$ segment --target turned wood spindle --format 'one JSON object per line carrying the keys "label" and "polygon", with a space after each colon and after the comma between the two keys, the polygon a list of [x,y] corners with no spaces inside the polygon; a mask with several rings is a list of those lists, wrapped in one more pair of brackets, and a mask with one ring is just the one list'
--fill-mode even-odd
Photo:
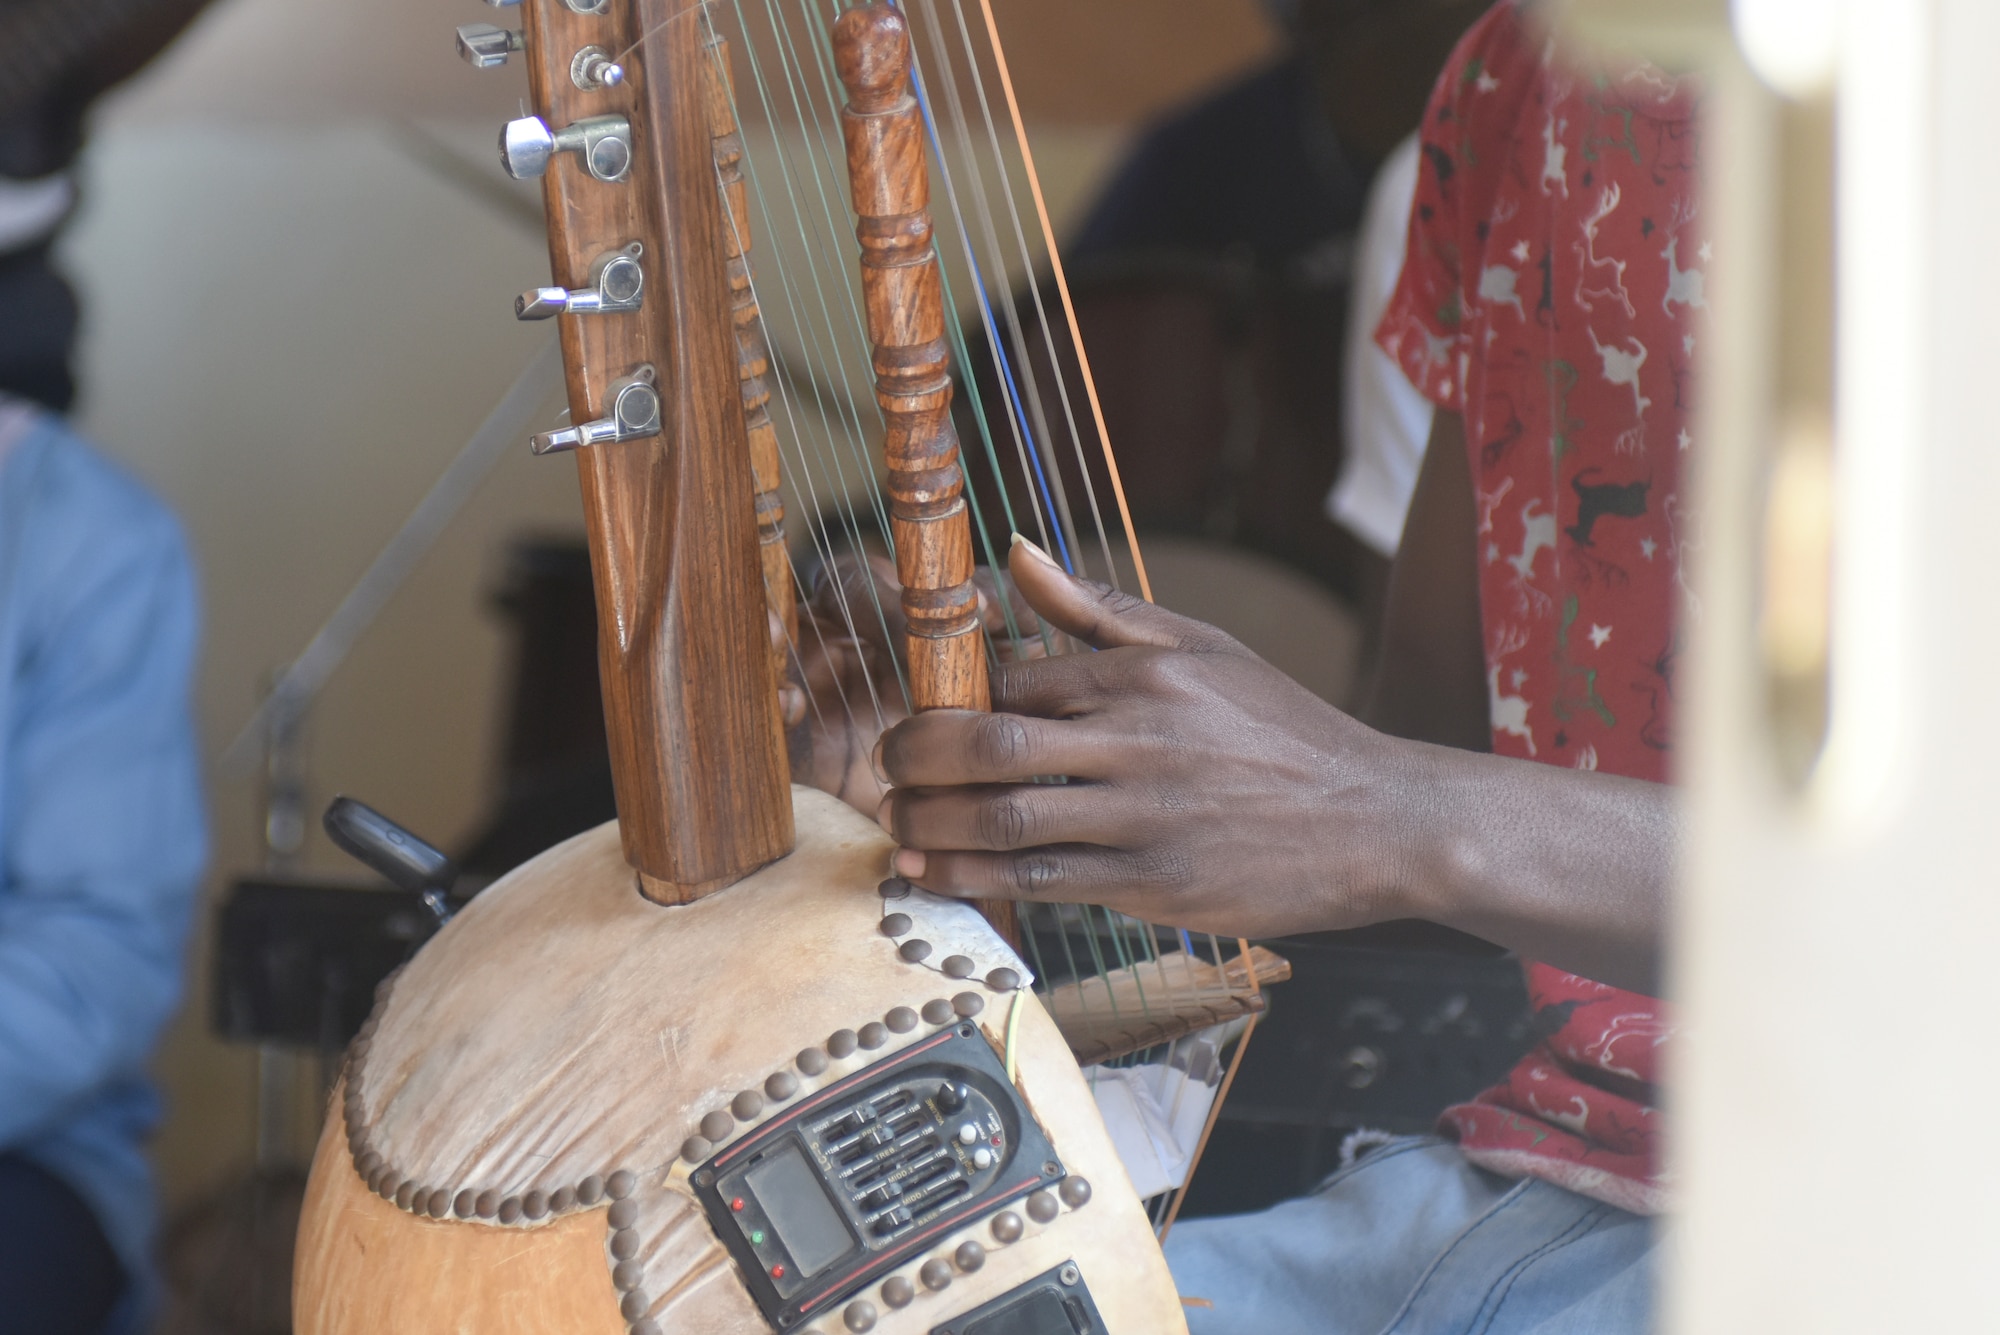
{"label": "turned wood spindle", "polygon": [[[907,630],[905,640],[913,708],[990,709],[989,682],[973,572],[973,548],[957,440],[950,413],[952,394],[940,272],[933,244],[921,111],[911,91],[911,50],[904,15],[880,3],[848,9],[832,32],[836,67],[849,97],[842,118],[861,254],[860,265],[877,400],[884,414],[890,517]],[[1019,943],[1020,929],[1014,903],[990,899],[980,910],[1007,941]]]}
{"label": "turned wood spindle", "polygon": [[939,269],[932,238],[922,120],[910,87],[910,45],[904,17],[885,3],[848,9],[833,27],[836,67],[849,96],[842,117],[861,253],[860,268],[877,398],[885,418],[890,516],[907,629],[910,689],[915,709],[991,707],[973,571],[973,550],[956,435],[949,412],[952,396]]}
{"label": "turned wood spindle", "polygon": [[704,38],[703,89],[724,208],[723,240],[742,403],[753,478],[760,561],[769,610],[780,620],[785,642],[775,655],[774,674],[782,681],[786,675],[788,647],[797,643],[798,611],[785,539],[779,447],[769,410],[769,354],[758,302],[753,290],[749,253],[752,235],[746,183],[742,167],[743,145],[734,112],[733,79],[728,40],[711,29]]}

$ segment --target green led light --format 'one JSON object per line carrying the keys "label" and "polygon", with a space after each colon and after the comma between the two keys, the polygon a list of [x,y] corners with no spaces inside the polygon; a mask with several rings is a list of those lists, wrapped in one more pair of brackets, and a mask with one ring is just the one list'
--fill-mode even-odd
{"label": "green led light", "polygon": [[750,1235],[750,1239],[753,1244],[761,1246],[765,1241],[765,1233],[761,1230],[753,1230]]}

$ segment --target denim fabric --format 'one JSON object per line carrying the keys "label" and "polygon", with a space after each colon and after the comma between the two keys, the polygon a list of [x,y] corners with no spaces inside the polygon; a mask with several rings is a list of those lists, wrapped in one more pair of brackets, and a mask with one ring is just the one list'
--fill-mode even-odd
{"label": "denim fabric", "polygon": [[205,827],[190,695],[197,627],[194,579],[179,525],[142,487],[47,416],[0,396],[0,1151],[16,1153],[60,1179],[88,1205],[135,1285],[127,1317],[143,1305],[154,1210],[151,1177],[142,1146],[161,1114],[146,1068],[159,1032],[180,1002],[185,947],[205,851]]}
{"label": "denim fabric", "polygon": [[129,1283],[93,1212],[68,1185],[20,1155],[0,1153],[0,1335],[100,1335]]}
{"label": "denim fabric", "polygon": [[1513,1180],[1473,1167],[1447,1141],[1422,1137],[1395,1140],[1330,1178],[1317,1192],[1257,1214],[1180,1222],[1169,1237],[1165,1252],[1183,1296],[1211,1302],[1186,1310],[1192,1335],[1256,1332],[1260,1335],[1623,1335],[1652,1329],[1655,1234],[1652,1221],[1535,1179]]}

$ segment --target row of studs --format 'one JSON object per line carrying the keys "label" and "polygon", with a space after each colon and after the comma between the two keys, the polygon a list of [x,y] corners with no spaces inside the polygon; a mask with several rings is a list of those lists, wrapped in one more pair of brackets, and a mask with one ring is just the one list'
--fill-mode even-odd
{"label": "row of studs", "polygon": [[349,1148],[356,1172],[372,1192],[408,1212],[433,1218],[482,1219],[507,1224],[538,1221],[579,1207],[590,1208],[607,1197],[623,1204],[637,1187],[637,1176],[628,1169],[590,1175],[574,1185],[562,1185],[550,1192],[537,1189],[509,1196],[492,1189],[476,1192],[470,1188],[429,1187],[412,1178],[404,1177],[367,1143],[360,1089],[362,1069],[399,968],[378,984],[376,1005],[349,1048],[343,1110]]}
{"label": "row of studs", "polygon": [[[859,1050],[873,1051],[885,1045],[890,1034],[904,1035],[915,1029],[919,1021],[937,1028],[982,1014],[986,1002],[978,993],[962,992],[951,998],[933,998],[916,1011],[906,1006],[893,1007],[881,1020],[836,1031],[820,1046],[803,1049],[793,1061],[797,1071],[812,1079],[824,1074],[834,1060],[844,1060]],[[715,1109],[703,1117],[699,1131],[682,1145],[682,1158],[692,1165],[712,1157],[719,1143],[733,1136],[739,1122],[747,1123],[763,1115],[768,1103],[785,1103],[800,1091],[800,1081],[789,1068],[767,1076],[761,1091],[741,1090],[726,1109]],[[613,1219],[618,1229],[610,1238],[614,1286],[622,1292],[621,1313],[630,1325],[630,1335],[663,1335],[658,1323],[644,1316],[651,1304],[638,1286],[642,1275],[634,1258],[640,1244],[638,1234]],[[869,1329],[875,1322],[874,1309],[864,1301],[849,1305],[849,1329]],[[949,1264],[938,1260],[947,1270],[942,1283],[925,1282],[935,1290],[950,1283]],[[985,1260],[982,1248],[977,1259],[963,1269],[975,1269]],[[867,1325],[855,1328],[852,1323],[862,1315],[865,1308]],[[1089,1187],[1085,1183],[1078,1203],[1088,1199]],[[1048,1218],[1055,1214],[1052,1198]]]}
{"label": "row of studs", "polygon": [[[360,1067],[371,1044],[394,974],[378,987],[378,1005],[364,1023],[349,1053],[349,1080],[343,1109],[356,1169],[372,1191],[409,1212],[434,1218],[477,1218],[509,1224],[525,1219],[531,1223],[578,1206],[592,1207],[608,1195],[613,1202],[607,1214],[613,1285],[622,1295],[619,1306],[632,1335],[662,1335],[659,1325],[644,1316],[650,1304],[639,1285],[644,1275],[638,1260],[636,1174],[622,1169],[547,1193],[537,1190],[505,1198],[495,1190],[431,1188],[401,1177],[365,1142],[359,1086]],[[909,1033],[920,1020],[935,1027],[980,1015],[986,1002],[975,992],[930,1000],[918,1011],[896,1006],[880,1021],[832,1033],[822,1048],[805,1048],[794,1061],[799,1071],[811,1077],[825,1073],[832,1059],[845,1059],[859,1048],[871,1051],[886,1044],[889,1033]],[[787,1101],[799,1090],[799,1081],[788,1069],[768,1076],[763,1093],[742,1091],[726,1111],[716,1110],[703,1118],[701,1133],[683,1144],[683,1155],[690,1163],[705,1160],[714,1150],[713,1140],[728,1136],[738,1120],[747,1122],[765,1111],[765,1095],[775,1102]],[[974,1239],[957,1246],[950,1261],[935,1255],[919,1266],[918,1278],[927,1290],[940,1291],[951,1284],[955,1269],[969,1274],[984,1265],[985,1248]],[[859,1298],[844,1309],[842,1319],[850,1331],[872,1330],[879,1314],[871,1301]],[[892,1275],[878,1290],[891,1309],[905,1306],[916,1297],[916,1288],[906,1276]],[[1058,1212],[1055,1195],[1045,1190],[1034,1193],[1023,1207],[1034,1221],[1047,1224]],[[1010,1210],[994,1216],[990,1232],[1002,1244],[1017,1240],[1024,1230],[1019,1216]],[[1071,1176],[1058,1189],[1063,1201],[1075,1209],[1089,1200],[1089,1183]]]}
{"label": "row of studs", "polygon": [[[922,964],[934,953],[934,946],[922,937],[900,941],[898,955],[907,963]],[[907,937],[914,927],[912,916],[901,912],[886,912],[880,922],[881,932],[892,939]],[[937,967],[949,978],[960,980],[970,977],[977,968],[975,961],[965,955],[955,954],[944,958]],[[1002,966],[989,971],[983,981],[995,992],[1010,992],[1020,987],[1020,976],[1016,970]],[[905,878],[891,876],[880,883],[878,892],[885,902],[908,897],[913,887]]]}
{"label": "row of studs", "polygon": [[[914,1283],[907,1274],[890,1274],[877,1287],[877,1295],[889,1309],[905,1308],[919,1296],[918,1285],[934,1294],[948,1288],[957,1274],[977,1272],[986,1263],[987,1247],[976,1239],[967,1239],[952,1249],[949,1256],[934,1254],[919,1265]],[[1054,1192],[1044,1189],[1031,1194],[1022,1206],[1029,1219],[1040,1226],[1053,1222],[1064,1204],[1075,1211],[1091,1200],[1091,1186],[1085,1178],[1073,1176],[1064,1180]],[[867,1298],[855,1298],[842,1309],[841,1321],[849,1332],[871,1331],[881,1315],[874,1302]],[[1005,1246],[1019,1241],[1028,1231],[1021,1214],[1009,1209],[994,1215],[988,1229],[996,1245]],[[808,1329],[800,1335],[820,1335],[815,1329]]]}
{"label": "row of studs", "polygon": [[[905,1005],[893,1008],[880,1020],[864,1024],[859,1030],[843,1028],[830,1035],[823,1045],[802,1049],[793,1062],[798,1072],[814,1079],[826,1072],[833,1060],[844,1060],[858,1049],[873,1051],[884,1046],[891,1036],[911,1033],[920,1022],[936,1027],[975,1017],[983,1011],[986,1000],[975,992],[962,992],[951,998],[934,998],[915,1011]],[[697,1134],[689,1136],[681,1148],[682,1159],[693,1165],[704,1161],[737,1133],[739,1123],[748,1124],[761,1117],[769,1105],[787,1102],[801,1090],[798,1078],[790,1068],[772,1073],[758,1089],[740,1091],[726,1108],[713,1109],[702,1118]]]}

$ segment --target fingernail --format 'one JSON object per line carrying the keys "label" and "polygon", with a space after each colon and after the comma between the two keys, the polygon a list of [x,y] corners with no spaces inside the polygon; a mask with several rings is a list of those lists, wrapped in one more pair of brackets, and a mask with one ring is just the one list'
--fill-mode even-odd
{"label": "fingernail", "polygon": [[795,727],[804,720],[807,710],[807,702],[804,692],[798,687],[788,684],[781,687],[779,693],[782,720],[787,728]]}
{"label": "fingernail", "polygon": [[913,879],[923,877],[927,859],[923,851],[899,847],[891,858],[891,868],[896,874]]}
{"label": "fingernail", "polygon": [[893,815],[892,808],[895,794],[891,793],[884,796],[878,806],[876,818],[878,824],[884,831],[893,835]]}
{"label": "fingernail", "polygon": [[1011,534],[1012,545],[1024,548],[1029,555],[1043,563],[1052,567],[1058,565],[1043,549],[1016,531]]}
{"label": "fingernail", "polygon": [[871,769],[878,781],[886,787],[892,785],[884,767],[883,760],[883,745],[879,737],[870,755]]}

